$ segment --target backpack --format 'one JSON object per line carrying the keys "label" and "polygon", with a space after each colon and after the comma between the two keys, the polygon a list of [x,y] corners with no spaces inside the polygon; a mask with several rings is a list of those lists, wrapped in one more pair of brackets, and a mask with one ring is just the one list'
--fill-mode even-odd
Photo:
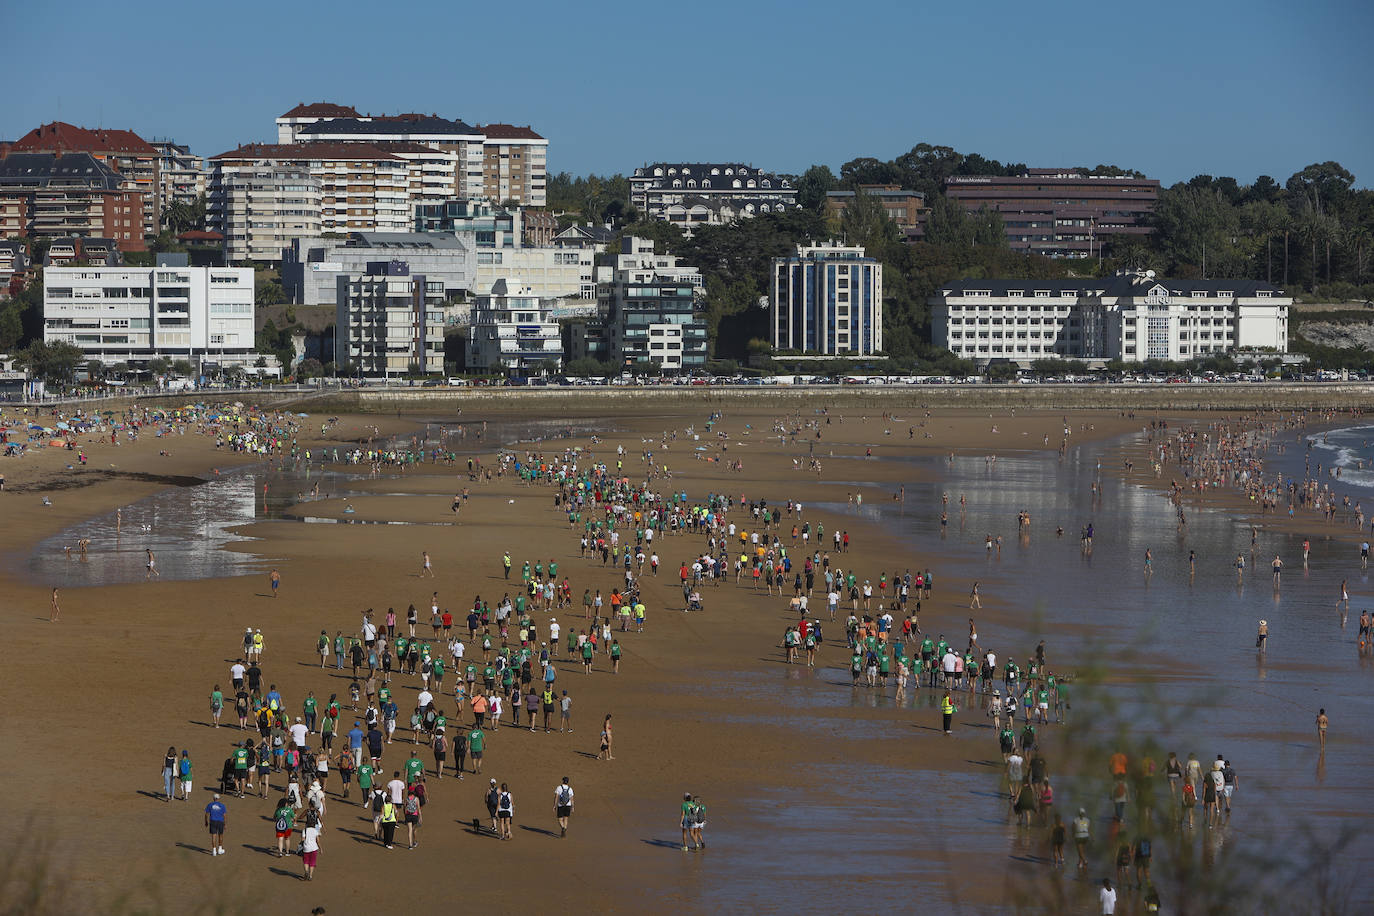
{"label": "backpack", "polygon": [[276,831],[280,832],[284,832],[290,829],[289,822],[285,814],[277,817],[275,824]]}
{"label": "backpack", "polygon": [[372,811],[375,813],[379,813],[383,810],[384,794],[379,792],[374,792],[372,800]]}
{"label": "backpack", "polygon": [[317,811],[313,808],[307,812],[305,823],[307,827],[319,827],[319,817]]}

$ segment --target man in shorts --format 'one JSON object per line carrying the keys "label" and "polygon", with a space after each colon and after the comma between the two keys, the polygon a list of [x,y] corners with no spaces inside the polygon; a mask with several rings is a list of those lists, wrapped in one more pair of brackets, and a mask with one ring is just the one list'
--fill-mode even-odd
{"label": "man in shorts", "polygon": [[556,816],[560,829],[560,837],[566,837],[569,819],[573,810],[574,800],[574,792],[570,785],[569,777],[565,776],[555,791],[555,802]]}
{"label": "man in shorts", "polygon": [[222,801],[219,793],[214,793],[212,801],[205,807],[205,823],[209,831],[211,850],[211,855],[216,856],[224,854],[223,841],[225,831],[227,810]]}

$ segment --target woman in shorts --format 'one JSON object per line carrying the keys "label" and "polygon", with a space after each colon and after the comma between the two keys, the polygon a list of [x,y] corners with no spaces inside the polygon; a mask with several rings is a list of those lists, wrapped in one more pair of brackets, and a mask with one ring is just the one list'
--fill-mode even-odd
{"label": "woman in shorts", "polygon": [[258,765],[257,769],[260,782],[260,797],[266,798],[269,791],[269,786],[271,769],[272,751],[267,739],[263,738],[257,750]]}

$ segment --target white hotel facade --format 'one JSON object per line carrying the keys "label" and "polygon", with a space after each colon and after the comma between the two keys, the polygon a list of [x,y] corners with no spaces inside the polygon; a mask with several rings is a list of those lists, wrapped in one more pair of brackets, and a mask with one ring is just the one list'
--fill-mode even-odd
{"label": "white hotel facade", "polygon": [[968,279],[948,286],[930,300],[934,343],[951,351],[956,356],[986,364],[992,360],[1008,360],[1026,367],[1040,359],[1067,358],[1135,363],[1153,359],[1181,362],[1239,351],[1265,350],[1280,353],[1287,351],[1289,297],[1268,283],[1245,280],[1157,280],[1152,271],[1132,272],[1108,278],[1046,281]]}
{"label": "white hotel facade", "polygon": [[153,358],[182,359],[221,366],[250,366],[256,359],[254,313],[254,271],[250,268],[167,266],[134,268],[122,267],[49,267],[44,273],[44,341],[49,343],[66,342],[83,350],[87,357],[107,364],[126,363],[140,367]]}

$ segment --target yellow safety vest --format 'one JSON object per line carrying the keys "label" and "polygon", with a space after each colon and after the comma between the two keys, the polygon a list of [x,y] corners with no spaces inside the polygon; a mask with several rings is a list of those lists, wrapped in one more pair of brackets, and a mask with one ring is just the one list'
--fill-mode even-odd
{"label": "yellow safety vest", "polygon": [[954,706],[950,698],[944,698],[942,701],[942,713],[948,715],[952,715],[954,711]]}
{"label": "yellow safety vest", "polygon": [[394,823],[397,821],[396,814],[396,809],[393,803],[386,801],[383,806],[382,813],[382,819],[383,823]]}

